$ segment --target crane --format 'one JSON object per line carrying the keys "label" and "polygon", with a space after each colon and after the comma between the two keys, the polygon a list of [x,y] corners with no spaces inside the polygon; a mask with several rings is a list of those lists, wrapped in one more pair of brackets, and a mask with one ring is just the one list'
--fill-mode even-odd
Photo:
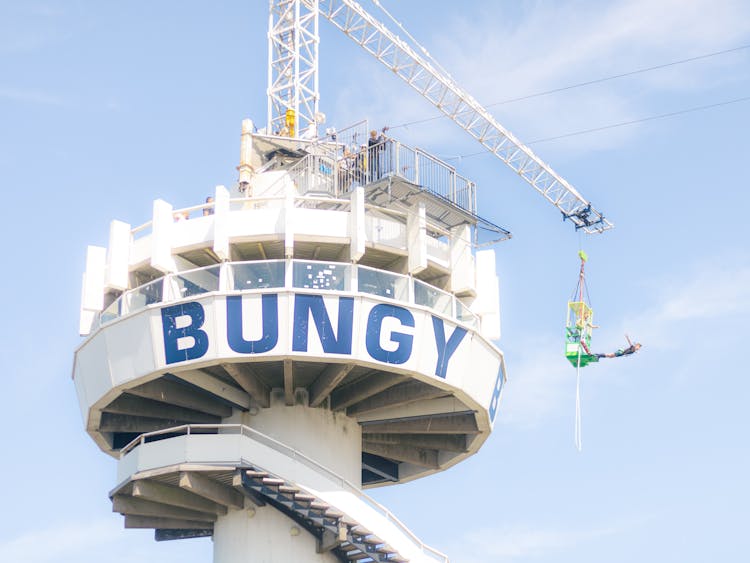
{"label": "crane", "polygon": [[291,136],[298,136],[316,128],[320,120],[318,82],[318,16],[321,15],[410,86],[509,167],[560,211],[564,220],[569,220],[579,229],[588,234],[602,233],[615,226],[568,182],[504,127],[445,71],[422,55],[370,14],[354,0],[270,0],[269,34],[268,125],[275,130],[290,125],[289,115],[295,115]]}

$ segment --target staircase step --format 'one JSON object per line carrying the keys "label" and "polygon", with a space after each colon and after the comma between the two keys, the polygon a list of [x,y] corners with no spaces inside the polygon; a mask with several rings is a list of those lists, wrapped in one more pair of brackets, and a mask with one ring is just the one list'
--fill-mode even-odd
{"label": "staircase step", "polygon": [[381,539],[373,534],[366,537],[362,539],[363,542],[370,545],[381,545],[385,543],[384,540]]}
{"label": "staircase step", "polygon": [[353,535],[363,537],[372,535],[373,533],[363,526],[358,524],[358,525],[353,526],[350,530]]}

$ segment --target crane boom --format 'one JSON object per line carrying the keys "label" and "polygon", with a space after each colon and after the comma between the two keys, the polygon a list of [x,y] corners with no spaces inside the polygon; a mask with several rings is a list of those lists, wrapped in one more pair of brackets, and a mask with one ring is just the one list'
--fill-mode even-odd
{"label": "crane boom", "polygon": [[491,114],[449,76],[439,70],[353,0],[302,0],[310,9],[314,3],[318,5],[319,13],[398,76],[478,141],[490,152],[495,155],[562,212],[563,218],[571,220],[577,228],[589,234],[605,232],[615,226],[590,204],[577,190],[495,120]]}

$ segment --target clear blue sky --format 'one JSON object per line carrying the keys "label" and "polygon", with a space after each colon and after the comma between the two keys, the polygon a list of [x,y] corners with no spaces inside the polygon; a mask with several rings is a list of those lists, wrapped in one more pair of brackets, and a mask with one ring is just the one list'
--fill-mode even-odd
{"label": "clear blue sky", "polygon": [[[413,483],[372,492],[428,543],[448,553],[454,562],[693,562],[742,560],[750,548],[747,532],[750,466],[747,356],[750,297],[747,160],[750,153],[750,101],[536,145],[534,149],[617,224],[615,231],[581,241],[553,208],[490,155],[459,159],[459,170],[479,183],[481,214],[512,230],[516,238],[497,247],[503,311],[503,340],[510,377],[494,432],[479,454],[444,473]],[[267,1],[124,2],[1,0],[0,5],[0,187],[4,199],[2,296],[5,322],[0,343],[7,381],[2,412],[3,441],[0,561],[210,562],[210,540],[155,543],[149,531],[125,531],[106,496],[115,479],[115,461],[101,453],[84,432],[70,376],[86,244],[106,245],[109,221],[116,218],[138,225],[147,220],[155,197],[183,206],[199,203],[217,185],[235,181],[241,118],[265,122]],[[641,0],[600,2],[390,1],[383,2],[477,100],[488,103],[750,44],[750,4],[737,0]],[[750,49],[492,108],[493,113],[521,139],[532,140],[750,96]],[[326,22],[321,20],[321,108],[338,128],[366,116],[376,125],[395,125],[435,114],[431,107]],[[578,242],[589,252],[589,287],[599,325],[594,347],[605,352],[622,345],[625,331],[645,344],[640,355],[587,367],[583,380],[583,453],[573,447],[575,372],[561,356],[565,303],[576,283]],[[475,152],[479,146],[449,122],[393,129],[393,135],[447,158]]]}

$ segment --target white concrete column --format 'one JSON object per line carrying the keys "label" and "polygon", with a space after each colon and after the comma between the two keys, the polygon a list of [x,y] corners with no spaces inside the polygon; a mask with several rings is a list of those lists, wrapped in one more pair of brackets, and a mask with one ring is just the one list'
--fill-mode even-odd
{"label": "white concrete column", "polygon": [[164,273],[174,272],[176,270],[175,263],[172,253],[172,229],[174,224],[173,209],[172,205],[161,199],[156,199],[153,204],[153,210],[151,240],[152,245],[151,266]]}
{"label": "white concrete column", "polygon": [[472,311],[481,317],[481,334],[491,340],[499,340],[501,335],[499,289],[499,279],[496,273],[495,256],[494,250],[485,250],[476,252],[476,278],[477,298],[471,307]]}
{"label": "white concrete column", "polygon": [[115,220],[110,223],[109,240],[106,262],[106,270],[105,287],[123,291],[129,287],[129,260],[131,240],[131,228],[130,224]]}
{"label": "white concrete column", "polygon": [[450,251],[451,277],[451,289],[454,293],[469,294],[475,294],[475,266],[470,244],[471,230],[470,225],[463,225],[455,227],[451,230]]}
{"label": "white concrete column", "polygon": [[217,256],[222,260],[230,260],[229,235],[229,229],[230,195],[228,190],[224,186],[218,185],[215,190],[213,220],[214,218],[214,236],[213,249]]}
{"label": "white concrete column", "polygon": [[295,224],[295,213],[294,196],[291,192],[287,192],[285,199],[285,207],[284,212],[285,222],[284,220],[285,228],[285,258],[294,258],[294,246]]}
{"label": "white concrete column", "polygon": [[[361,488],[361,428],[354,418],[322,408],[311,408],[302,403],[286,407],[282,390],[278,389],[271,393],[271,407],[243,413],[237,412],[224,422],[244,424],[276,440],[290,449],[259,450],[254,452],[253,463],[295,485],[329,493],[350,491],[340,479],[344,479],[357,488]],[[339,560],[329,552],[317,553],[317,538],[293,520],[270,505],[256,507],[247,499],[244,510],[230,509],[227,515],[220,516],[214,526],[214,563],[268,563],[291,562],[332,563]],[[314,460],[319,466],[304,460],[302,455]]]}
{"label": "white concrete column", "polygon": [[350,261],[357,262],[361,259],[365,252],[366,233],[365,222],[365,199],[364,188],[358,187],[351,191],[349,223],[350,245]]}
{"label": "white concrete column", "polygon": [[[253,122],[249,119],[244,119],[242,122],[241,149],[239,169],[239,182],[241,186],[250,186],[250,181],[253,175],[254,171],[253,167],[251,163],[253,144],[252,140],[253,126]],[[253,194],[245,193],[249,197]]]}
{"label": "white concrete column", "polygon": [[103,306],[106,254],[106,248],[95,246],[88,246],[86,258],[86,269],[83,276],[80,317],[79,332],[81,336],[89,334],[92,324],[97,312],[101,311]]}
{"label": "white concrete column", "polygon": [[407,247],[409,251],[408,258],[408,272],[413,275],[422,271],[427,268],[426,217],[426,209],[424,203],[419,202],[416,213],[410,213],[407,217]]}
{"label": "white concrete column", "polygon": [[316,553],[316,538],[298,524],[270,505],[242,510],[230,509],[227,515],[220,516],[214,525],[214,563],[271,563],[290,562],[335,563],[339,560],[330,552]]}

